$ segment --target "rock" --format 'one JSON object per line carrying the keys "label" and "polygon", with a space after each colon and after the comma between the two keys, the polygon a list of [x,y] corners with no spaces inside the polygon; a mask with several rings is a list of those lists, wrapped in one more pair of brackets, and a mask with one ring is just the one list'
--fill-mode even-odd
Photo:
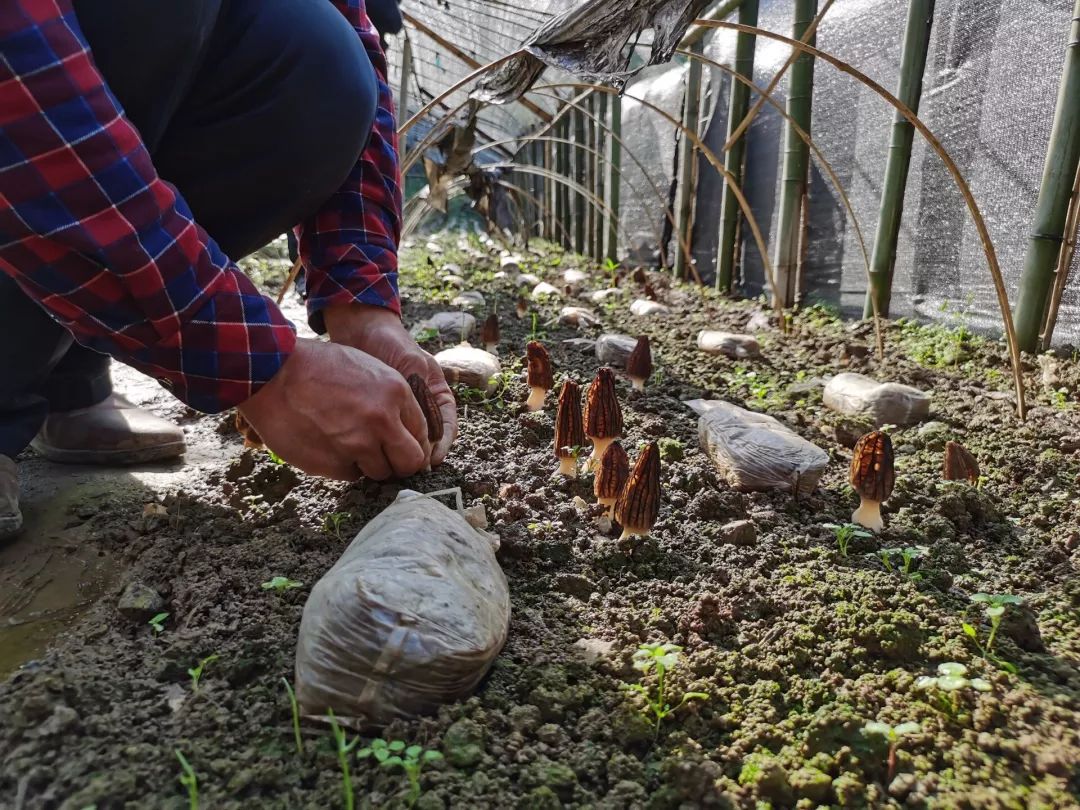
{"label": "rock", "polygon": [[621,288],[605,288],[607,289],[598,290],[588,294],[587,299],[594,303],[602,303],[609,298],[623,296],[624,292]]}
{"label": "rock", "polygon": [[831,777],[817,768],[807,766],[797,770],[790,775],[790,783],[796,797],[808,799],[816,804],[825,802],[831,786]]}
{"label": "rock", "polygon": [[797,496],[809,495],[815,488],[829,461],[828,453],[804,439],[772,417],[746,410],[727,402],[716,400],[693,400],[685,403],[700,416],[698,428],[700,446],[731,486],[740,491],[791,491]]}
{"label": "rock", "polygon": [[478,291],[466,291],[451,300],[451,306],[462,307],[469,309],[476,308],[483,308],[486,303],[484,296]]}
{"label": "rock", "polygon": [[900,773],[889,783],[888,790],[889,795],[902,800],[910,794],[917,784],[917,777],[912,773]]}
{"label": "rock", "polygon": [[627,360],[638,342],[635,338],[625,335],[613,333],[604,333],[597,339],[595,347],[596,356],[601,363],[616,368],[624,368]]}
{"label": "rock", "polygon": [[720,530],[720,540],[725,544],[743,547],[755,546],[757,539],[756,527],[751,520],[737,520],[724,525]]}
{"label": "rock", "polygon": [[519,276],[517,279],[518,284],[532,287],[541,283],[541,279],[536,275],[531,273],[527,273]]}
{"label": "rock", "polygon": [[142,624],[147,622],[156,615],[164,611],[166,604],[162,596],[155,590],[139,582],[132,582],[127,585],[118,602],[117,609],[123,616],[131,621]]}
{"label": "rock", "polygon": [[429,253],[436,254],[442,254],[443,250],[442,246],[437,242],[432,240],[426,243],[425,248]]}
{"label": "rock", "polygon": [[874,429],[874,425],[869,421],[842,417],[820,427],[823,434],[840,445],[850,449],[854,447],[861,437]]}
{"label": "rock", "polygon": [[916,388],[898,383],[881,383],[858,373],[841,373],[832,378],[826,386],[823,395],[824,405],[842,414],[867,418],[877,427],[887,424],[906,426],[916,424],[929,416],[930,396]]}
{"label": "rock", "polygon": [[37,734],[43,737],[66,735],[74,731],[78,725],[80,718],[76,710],[64,704],[58,704],[54,709],[52,714],[37,728]]}
{"label": "rock", "polygon": [[630,308],[631,314],[640,317],[663,317],[669,314],[670,310],[667,306],[657,302],[644,299],[638,299],[631,303]]}
{"label": "rock", "polygon": [[1012,640],[1019,647],[1028,652],[1043,653],[1047,651],[1037,622],[1035,613],[1027,602],[1019,605],[1010,605],[1002,618],[1001,633]]}
{"label": "rock", "polygon": [[572,338],[562,341],[563,344],[584,354],[595,352],[596,341],[588,338]]}
{"label": "rock", "polygon": [[597,326],[600,322],[597,316],[591,310],[581,307],[568,306],[561,309],[558,319],[559,324],[574,326],[579,328]]}
{"label": "rock", "polygon": [[591,638],[583,638],[578,640],[572,645],[574,649],[580,653],[586,664],[590,665],[613,652],[615,648],[615,642]]}
{"label": "rock", "polygon": [[560,296],[559,290],[549,283],[541,281],[535,285],[530,296],[534,299],[539,299],[552,296]]}
{"label": "rock", "polygon": [[588,275],[583,271],[576,269],[569,269],[564,272],[563,277],[564,283],[573,286],[582,284],[588,279]]}
{"label": "rock", "polygon": [[480,763],[484,754],[484,737],[483,728],[476,722],[467,718],[463,718],[450,725],[443,736],[443,752],[448,764],[458,768],[471,768]]}
{"label": "rock", "polygon": [[522,257],[515,255],[510,255],[500,258],[500,270],[511,276],[516,276],[520,274],[522,269]]}
{"label": "rock", "polygon": [[466,345],[459,345],[435,354],[435,359],[443,370],[450,384],[461,384],[490,393],[495,390],[496,384],[495,379],[501,372],[501,364],[498,358],[483,350]]}
{"label": "rock", "polygon": [[774,314],[769,312],[758,312],[751,316],[745,328],[747,333],[755,333],[772,330],[774,328],[773,323]]}
{"label": "rock", "polygon": [[463,277],[451,274],[440,277],[440,279],[444,284],[461,288],[465,286],[466,282]]}
{"label": "rock", "polygon": [[697,340],[698,349],[710,354],[719,354],[734,359],[752,359],[760,357],[760,347],[757,340],[751,336],[717,331],[710,331],[706,330],[699,333]]}
{"label": "rock", "polygon": [[489,525],[485,507],[483,503],[463,509],[462,514],[467,523],[474,528],[482,530],[487,528]]}
{"label": "rock", "polygon": [[416,324],[410,332],[414,339],[422,338],[425,333],[434,330],[438,333],[439,338],[445,341],[457,343],[468,340],[475,330],[476,324],[476,318],[468,313],[458,311],[436,313],[429,318]]}
{"label": "rock", "polygon": [[928,450],[943,450],[951,430],[948,425],[939,421],[930,421],[921,426],[917,433],[917,437]]}

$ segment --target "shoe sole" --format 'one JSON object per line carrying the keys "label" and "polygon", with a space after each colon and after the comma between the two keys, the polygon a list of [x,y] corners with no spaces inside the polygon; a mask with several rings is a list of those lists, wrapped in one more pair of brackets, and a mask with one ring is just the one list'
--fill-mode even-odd
{"label": "shoe sole", "polygon": [[0,518],[0,540],[5,540],[15,536],[21,532],[23,527],[23,521],[22,514],[16,514],[7,516]]}
{"label": "shoe sole", "polygon": [[78,465],[102,465],[125,466],[176,459],[186,453],[186,444],[182,441],[135,449],[123,449],[107,451],[95,450],[79,450],[56,448],[36,439],[31,442],[32,448],[46,459],[56,463]]}

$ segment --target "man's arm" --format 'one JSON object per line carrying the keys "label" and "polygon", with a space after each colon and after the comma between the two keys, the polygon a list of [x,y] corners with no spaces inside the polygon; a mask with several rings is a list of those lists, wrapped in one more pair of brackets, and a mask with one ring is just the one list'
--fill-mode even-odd
{"label": "man's arm", "polygon": [[69,0],[6,0],[0,14],[0,268],[82,342],[160,379],[176,396],[201,411],[218,412],[248,399],[274,376],[295,348],[295,331],[273,303],[265,298],[194,221],[190,210],[175,188],[160,179],[136,130],[124,116],[93,63]]}

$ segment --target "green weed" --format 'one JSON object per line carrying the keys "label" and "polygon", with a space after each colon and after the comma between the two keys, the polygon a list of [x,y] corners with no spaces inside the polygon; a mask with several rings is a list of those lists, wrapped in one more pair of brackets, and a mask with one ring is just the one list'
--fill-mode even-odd
{"label": "green weed", "polygon": [[1004,615],[1009,605],[1020,605],[1024,600],[1020,597],[1012,594],[994,595],[983,593],[976,593],[971,596],[971,600],[976,603],[985,605],[984,615],[990,620],[991,628],[985,643],[980,642],[977,628],[966,622],[961,623],[963,630],[973,641],[985,660],[991,661],[1007,672],[1015,675],[1018,671],[1015,665],[998,657],[993,651],[995,641]]}
{"label": "green weed", "polygon": [[349,756],[358,743],[359,737],[349,741],[346,733],[337,722],[332,710],[328,710],[327,716],[330,722],[335,745],[335,749],[338,759],[342,775],[342,792],[346,810],[354,810],[355,804],[355,795],[352,782]]}
{"label": "green weed", "polygon": [[389,769],[400,768],[406,776],[409,788],[406,801],[409,807],[413,807],[421,795],[420,775],[424,765],[442,759],[443,755],[438,750],[428,750],[419,745],[407,746],[405,742],[400,740],[387,741],[383,739],[374,739],[369,746],[359,750],[356,755],[360,759],[372,758],[381,766]]}
{"label": "green weed", "polygon": [[872,533],[855,524],[844,524],[842,525],[829,523],[824,525],[824,528],[831,529],[834,533],[837,545],[840,552],[844,557],[848,557],[848,550],[851,540],[855,538],[869,538],[874,537]]}
{"label": "green weed", "polygon": [[282,681],[285,687],[290,703],[292,719],[292,724],[297,753],[302,756],[304,752],[300,728],[300,717],[298,704],[294,690],[288,679],[283,677]]}
{"label": "green weed", "polygon": [[148,622],[148,625],[151,626],[155,634],[159,634],[164,631],[164,621],[170,616],[170,612],[161,612],[152,617]]}
{"label": "green weed", "polygon": [[[674,644],[647,643],[640,645],[638,650],[633,654],[633,666],[642,673],[642,683],[627,684],[624,688],[642,695],[646,702],[647,712],[653,715],[655,728],[654,739],[658,738],[663,720],[693,699],[706,700],[711,696],[702,692],[686,692],[673,707],[667,700],[667,675],[677,668],[682,647]],[[656,677],[655,690],[649,688],[643,680],[654,672]]]}
{"label": "green weed", "polygon": [[220,658],[219,654],[213,654],[204,658],[194,667],[187,670],[192,682],[192,692],[197,693],[199,688],[200,682],[206,666]]}
{"label": "green weed", "polygon": [[182,752],[177,748],[175,754],[181,765],[182,772],[178,779],[182,786],[186,788],[188,794],[189,810],[199,810],[199,800],[198,781],[196,773]]}

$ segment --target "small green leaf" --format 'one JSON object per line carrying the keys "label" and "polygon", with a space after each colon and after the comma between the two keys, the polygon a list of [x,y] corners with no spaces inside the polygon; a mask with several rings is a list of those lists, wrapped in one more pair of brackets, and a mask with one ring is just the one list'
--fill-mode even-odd
{"label": "small green leaf", "polygon": [[418,758],[423,749],[421,745],[412,745],[405,749],[405,753],[406,757],[413,759]]}
{"label": "small green leaf", "polygon": [[377,761],[381,762],[385,762],[389,756],[389,752],[384,748],[378,748],[374,750],[374,755]]}
{"label": "small green leaf", "polygon": [[391,751],[396,752],[403,751],[406,746],[404,742],[400,740],[396,740],[389,742],[387,747]]}
{"label": "small green leaf", "polygon": [[937,669],[938,673],[943,676],[961,677],[967,674],[967,668],[962,664],[955,662],[947,662],[939,665]]}
{"label": "small green leaf", "polygon": [[970,597],[971,601],[981,603],[990,602],[992,598],[989,594],[979,592],[974,594]]}
{"label": "small green leaf", "polygon": [[443,756],[441,752],[433,750],[424,751],[423,760],[427,762],[431,762],[443,759]]}
{"label": "small green leaf", "polygon": [[872,721],[865,724],[862,730],[865,735],[874,735],[874,734],[888,737],[893,731],[893,727],[886,723],[876,721]]}
{"label": "small green leaf", "polygon": [[1014,675],[1018,673],[1018,668],[1014,664],[997,658],[996,662],[1000,668],[1009,673]]}
{"label": "small green leaf", "polygon": [[967,622],[963,622],[962,627],[965,634],[974,639],[978,638],[977,637],[977,632],[976,628]]}
{"label": "small green leaf", "polygon": [[357,752],[357,759],[366,759],[372,756],[373,752],[370,747],[366,747],[361,749]]}
{"label": "small green leaf", "polygon": [[994,605],[986,609],[986,614],[988,617],[995,618],[1001,617],[1005,611],[1005,605]]}
{"label": "small green leaf", "polygon": [[969,681],[972,688],[978,691],[985,692],[991,691],[992,687],[989,682],[981,678],[976,678]]}
{"label": "small green leaf", "polygon": [[968,679],[962,676],[944,675],[937,679],[938,687],[946,691],[956,691],[970,684]]}
{"label": "small green leaf", "polygon": [[922,729],[919,723],[911,721],[900,724],[894,728],[894,733],[898,736],[904,736],[921,732]]}

